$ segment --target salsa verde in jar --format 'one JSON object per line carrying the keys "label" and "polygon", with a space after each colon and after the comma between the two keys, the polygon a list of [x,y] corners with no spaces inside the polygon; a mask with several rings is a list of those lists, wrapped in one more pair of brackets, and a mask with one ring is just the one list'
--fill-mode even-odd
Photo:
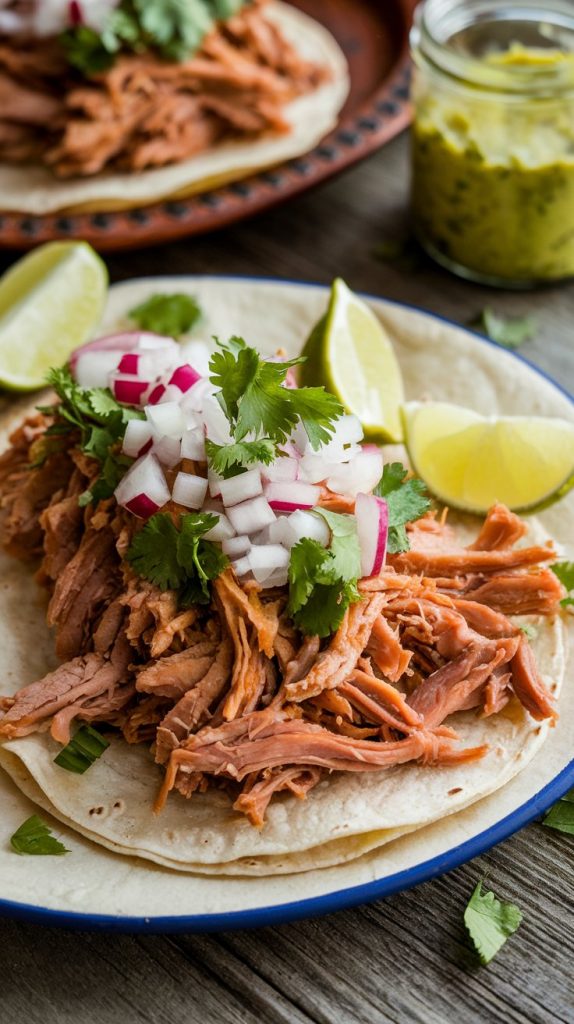
{"label": "salsa verde in jar", "polygon": [[574,276],[574,4],[569,0],[552,0],[544,13],[533,0],[502,6],[494,0],[427,0],[419,10],[413,34],[414,100],[412,205],[415,230],[422,244],[437,261],[467,278],[505,287],[525,287]]}

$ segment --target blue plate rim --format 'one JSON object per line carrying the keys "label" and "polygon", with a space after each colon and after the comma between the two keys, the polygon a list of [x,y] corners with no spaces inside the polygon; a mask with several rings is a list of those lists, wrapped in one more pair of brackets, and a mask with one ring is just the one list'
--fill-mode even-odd
{"label": "blue plate rim", "polygon": [[[454,869],[482,854],[544,813],[574,785],[574,757],[543,789],[494,825],[442,854],[384,878],[297,901],[238,911],[212,914],[143,917],[70,912],[0,899],[0,916],[51,926],[81,930],[95,930],[112,932],[160,934],[180,932],[211,932],[264,927],[332,913],[396,894]],[[413,311],[463,331],[481,342],[500,349],[500,345],[481,334],[451,319],[413,304],[401,302],[364,292],[358,292],[362,297],[370,301],[383,301],[392,306]],[[302,281],[260,275],[192,274],[169,276],[240,280],[318,288],[327,292],[330,286],[317,282]],[[574,405],[574,396],[550,375],[515,350],[502,349],[506,354],[524,364],[552,385]],[[139,278],[116,282],[120,285],[146,280]]]}

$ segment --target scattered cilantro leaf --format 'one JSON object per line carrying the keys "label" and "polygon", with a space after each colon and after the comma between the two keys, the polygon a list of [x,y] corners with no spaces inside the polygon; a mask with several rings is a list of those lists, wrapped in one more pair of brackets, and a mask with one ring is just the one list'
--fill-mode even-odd
{"label": "scattered cilantro leaf", "polygon": [[568,592],[568,596],[559,601],[562,607],[574,606],[574,561],[563,561],[565,562],[555,563],[550,567]]}
{"label": "scattered cilantro leaf", "polygon": [[361,553],[356,524],[356,520],[354,516],[333,512],[324,508],[316,507],[313,512],[321,515],[325,520],[331,531],[330,552],[334,570],[340,579],[349,580],[358,579],[361,575]]}
{"label": "scattered cilantro leaf", "polygon": [[305,537],[292,548],[289,567],[289,597],[288,610],[298,628],[305,634],[323,637],[331,635],[339,626],[349,605],[360,599],[357,583],[361,573],[359,544],[353,517],[334,513],[321,509],[314,509],[323,515],[331,530],[331,546],[327,550],[316,541]]}
{"label": "scattered cilantro leaf", "polygon": [[260,462],[267,465],[274,461],[277,456],[276,444],[269,438],[263,438],[257,441],[242,441],[224,445],[219,445],[209,439],[206,439],[206,450],[211,468],[222,477],[226,479],[238,473],[248,466]]}
{"label": "scattered cilantro leaf", "polygon": [[532,316],[514,317],[504,317],[497,314],[490,308],[486,307],[474,318],[470,321],[468,325],[504,347],[514,349],[519,347],[523,342],[534,339],[537,329],[537,322]]}
{"label": "scattered cilantro leaf", "polygon": [[574,789],[570,789],[547,813],[543,821],[543,825],[570,835],[574,835]]}
{"label": "scattered cilantro leaf", "polygon": [[132,309],[129,313],[129,317],[139,328],[159,334],[177,338],[191,329],[201,317],[201,309],[196,299],[184,293],[164,294],[157,293],[153,295],[144,302]]}
{"label": "scattered cilantro leaf", "polygon": [[529,624],[524,624],[519,627],[521,631],[529,640],[537,638],[538,633],[537,629],[533,626]]}
{"label": "scattered cilantro leaf", "polygon": [[136,534],[126,555],[127,559],[138,574],[163,590],[173,589],[179,592],[180,605],[184,607],[194,603],[208,603],[210,598],[208,583],[219,576],[229,564],[228,559],[214,543],[204,540],[202,536],[216,525],[218,517],[211,513],[189,513],[181,516],[179,531],[168,513],[157,513],[149,519],[143,528]]}
{"label": "scattered cilantro leaf", "polygon": [[482,881],[479,881],[464,912],[464,922],[482,964],[488,964],[504,944],[507,938],[516,931],[522,920],[522,912],[511,902],[499,901],[492,891],[482,892]]}
{"label": "scattered cilantro leaf", "polygon": [[21,855],[62,855],[70,852],[60,841],[53,836],[50,827],[37,815],[32,815],[22,824],[10,838],[10,843],[15,852]]}
{"label": "scattered cilantro leaf", "polygon": [[96,729],[89,725],[83,725],[54,759],[54,763],[66,770],[78,774],[84,774],[103,753],[109,747],[109,743]]}
{"label": "scattered cilantro leaf", "polygon": [[396,462],[385,466],[381,480],[374,490],[374,494],[385,499],[387,503],[389,523],[387,549],[390,554],[400,553],[409,549],[409,543],[405,525],[409,522],[417,520],[432,507],[422,480],[415,478],[406,479],[408,472],[401,463]]}

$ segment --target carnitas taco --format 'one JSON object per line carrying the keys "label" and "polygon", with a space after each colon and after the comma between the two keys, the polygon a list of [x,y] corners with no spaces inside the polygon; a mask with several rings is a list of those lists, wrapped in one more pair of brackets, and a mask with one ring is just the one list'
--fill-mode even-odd
{"label": "carnitas taco", "polygon": [[182,0],[170,5],[138,0],[106,0],[100,3],[26,2],[0,3],[0,204],[3,209],[42,214],[64,209],[120,209],[193,193],[306,152],[332,128],[349,89],[346,61],[328,30],[290,5],[271,0]]}
{"label": "carnitas taco", "polygon": [[[83,834],[119,853],[141,856],[175,870],[214,874],[274,874],[340,863],[463,808],[500,788],[530,762],[558,716],[567,638],[560,603],[566,592],[551,567],[559,555],[544,525],[495,504],[482,521],[453,515],[430,501],[422,482],[364,438],[361,425],[324,389],[296,387],[297,353],[313,318],[321,314],[322,295],[257,284],[200,280],[177,285],[196,294],[204,311],[203,334],[219,333],[217,345],[121,328],[130,307],[161,288],[148,281],[118,289],[106,327],[111,332],[76,353],[69,366],[51,373],[54,394],[20,423],[20,412],[4,424],[10,443],[0,462],[4,587],[0,595],[0,621],[6,636],[0,738],[0,762],[25,794]],[[444,371],[433,364],[427,337],[403,330],[400,309],[389,318],[409,393],[423,370],[425,391],[442,398]],[[463,336],[448,333],[453,382],[467,371]],[[486,352],[475,375],[475,389],[496,373],[497,353]]]}

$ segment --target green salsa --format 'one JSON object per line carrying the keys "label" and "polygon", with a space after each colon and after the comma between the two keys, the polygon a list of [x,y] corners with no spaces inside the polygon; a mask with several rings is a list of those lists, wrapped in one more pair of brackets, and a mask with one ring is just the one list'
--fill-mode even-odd
{"label": "green salsa", "polygon": [[[422,240],[439,259],[482,277],[517,283],[540,282],[574,276],[574,91],[555,92],[537,96],[502,96],[481,89],[440,87],[419,98],[413,133],[413,210],[416,230]],[[574,73],[574,55],[552,50],[529,50],[515,45],[504,53],[488,57],[484,64],[508,68],[557,70],[571,77]]]}

